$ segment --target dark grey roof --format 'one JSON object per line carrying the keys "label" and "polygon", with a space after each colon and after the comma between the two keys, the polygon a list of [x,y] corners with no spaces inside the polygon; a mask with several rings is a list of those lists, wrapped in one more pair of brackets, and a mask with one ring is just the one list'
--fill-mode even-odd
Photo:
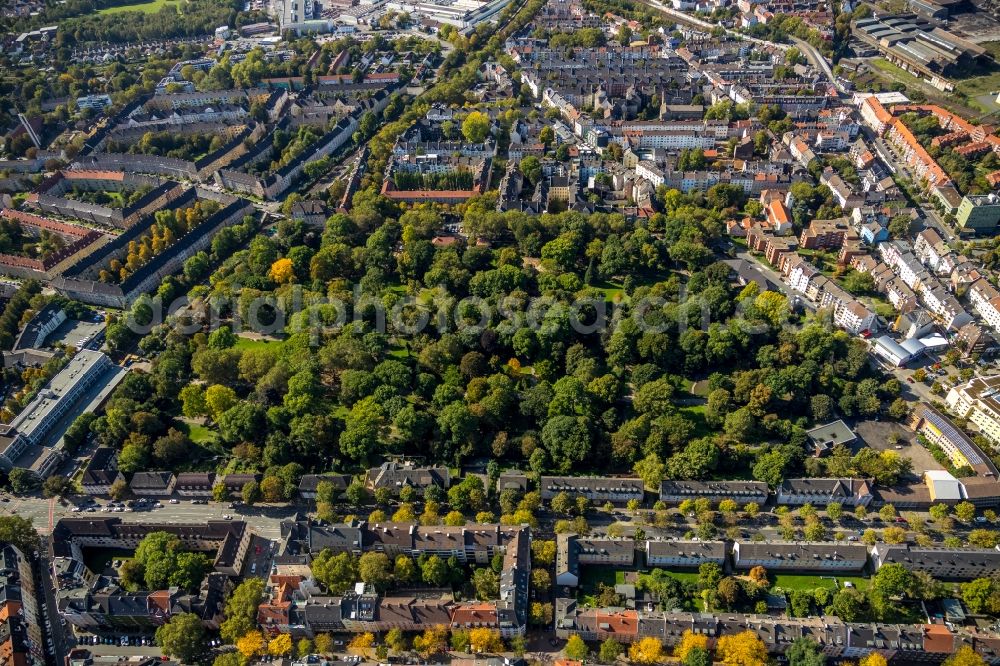
{"label": "dark grey roof", "polygon": [[299,492],[315,492],[319,483],[326,481],[332,483],[335,488],[339,490],[344,490],[351,484],[352,476],[345,474],[307,474],[302,476],[298,488]]}
{"label": "dark grey roof", "polygon": [[174,479],[173,473],[167,471],[160,471],[156,472],[138,472],[133,475],[130,485],[132,490],[164,490],[169,488]]}
{"label": "dark grey roof", "polygon": [[737,480],[731,481],[699,481],[677,480],[664,480],[661,484],[661,494],[670,495],[685,495],[693,497],[709,497],[714,496],[723,497],[752,495],[767,499],[769,491],[767,484],[762,482]]}

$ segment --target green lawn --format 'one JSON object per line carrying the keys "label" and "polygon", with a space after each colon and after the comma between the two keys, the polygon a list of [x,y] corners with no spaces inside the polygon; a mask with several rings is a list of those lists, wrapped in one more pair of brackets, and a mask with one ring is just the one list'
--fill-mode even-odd
{"label": "green lawn", "polygon": [[698,581],[699,573],[692,571],[675,571],[667,570],[666,572],[670,577],[674,578],[682,583],[695,583]]}
{"label": "green lawn", "polygon": [[412,356],[412,352],[408,349],[404,347],[396,347],[389,350],[387,354],[390,357],[402,360],[404,360]]}
{"label": "green lawn", "polygon": [[177,7],[176,0],[147,0],[149,1],[110,7],[98,10],[98,14],[112,14],[131,11],[146,13],[157,13],[165,6]]}
{"label": "green lawn", "polygon": [[[968,113],[968,108],[963,107],[951,94],[937,90],[927,82],[913,75],[883,58],[871,58],[867,62],[882,75],[883,80],[892,80],[900,82],[907,86],[908,90],[918,89],[926,94],[930,103],[937,103],[956,112],[960,112],[964,115]],[[988,111],[973,97],[984,92],[996,90],[1000,87],[1000,81],[993,80],[997,74],[990,74],[986,76],[977,76],[955,81],[957,89],[969,97],[968,106],[983,112]]]}
{"label": "green lawn", "polygon": [[693,438],[698,438],[708,436],[712,434],[712,429],[708,425],[705,418],[706,405],[694,405],[682,407],[678,410],[694,423],[694,429],[691,436]]}
{"label": "green lawn", "polygon": [[788,591],[795,590],[810,590],[818,588],[836,589],[838,585],[842,587],[844,583],[850,581],[859,589],[865,589],[868,585],[868,579],[854,576],[836,576],[837,584],[835,584],[831,577],[814,575],[777,574],[774,578],[774,586]]}
{"label": "green lawn", "polygon": [[[219,442],[217,431],[199,423],[192,422],[178,418],[175,421],[175,426],[182,432],[196,445],[201,448],[210,450],[215,448]],[[208,455],[214,455],[214,452]]]}
{"label": "green lawn", "polygon": [[580,580],[579,588],[588,592],[596,592],[600,583],[613,586],[617,584],[624,583],[624,571],[617,571],[606,567],[586,566],[583,570]]}
{"label": "green lawn", "polygon": [[258,339],[239,336],[235,344],[234,348],[243,351],[250,349],[257,349],[272,346],[280,346],[284,342],[280,340]]}
{"label": "green lawn", "polygon": [[593,284],[592,287],[603,292],[607,302],[613,302],[617,298],[623,294],[623,285],[620,283],[607,281],[603,281],[599,283]]}

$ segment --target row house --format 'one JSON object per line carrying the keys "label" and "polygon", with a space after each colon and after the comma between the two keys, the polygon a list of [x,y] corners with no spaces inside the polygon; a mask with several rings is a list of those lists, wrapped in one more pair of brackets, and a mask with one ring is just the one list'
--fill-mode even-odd
{"label": "row house", "polygon": [[679,644],[687,633],[707,637],[709,649],[713,649],[721,637],[750,632],[757,636],[770,654],[781,655],[801,637],[815,643],[827,658],[856,660],[876,652],[886,660],[904,663],[941,663],[963,645],[969,645],[990,664],[996,664],[1000,658],[1000,642],[994,636],[980,632],[964,633],[943,624],[898,625],[883,623],[847,623],[834,616],[793,618],[725,612],[715,613],[693,612],[663,612],[649,607],[636,610],[586,607],[575,599],[559,598],[555,604],[555,631],[558,638],[566,639],[575,634],[586,640],[597,641],[612,638],[621,643],[632,643],[651,636],[670,649]]}
{"label": "row house", "polygon": [[821,151],[828,152],[837,152],[845,150],[849,147],[851,138],[849,133],[845,131],[835,130],[820,130],[817,134],[814,147]]}
{"label": "row house", "polygon": [[799,506],[807,504],[815,506],[824,506],[835,502],[848,507],[869,506],[873,498],[872,491],[873,483],[871,479],[835,478],[798,478],[796,479],[785,479],[777,491],[777,504]]}
{"label": "row house", "polygon": [[860,115],[865,124],[873,130],[878,135],[884,134],[894,120],[892,114],[876,99],[875,95],[870,95],[861,102],[860,109]]}
{"label": "row house", "polygon": [[110,491],[113,484],[118,481],[124,482],[124,477],[118,469],[118,459],[116,450],[109,447],[98,447],[84,471],[81,481],[81,486],[86,495],[107,495]]}
{"label": "row house", "polygon": [[798,246],[797,239],[788,237],[776,236],[766,231],[759,224],[752,227],[747,234],[748,246],[753,250],[763,253],[767,262],[774,266],[779,265],[782,255],[795,252]]}
{"label": "row house", "polygon": [[754,502],[760,504],[766,503],[769,495],[769,490],[767,484],[759,481],[704,481],[682,480],[663,480],[660,486],[660,499],[665,502],[679,503],[689,499],[695,499],[704,498],[714,502],[731,499],[740,503]]}
{"label": "row house", "polygon": [[317,491],[320,484],[327,483],[331,484],[337,496],[344,492],[353,480],[352,476],[347,474],[306,474],[301,477],[298,488],[299,495],[302,499],[313,500],[317,498]]}
{"label": "row house", "polygon": [[557,495],[564,492],[574,496],[584,496],[594,504],[608,502],[623,504],[631,500],[643,501],[644,495],[644,488],[642,479],[635,477],[583,477],[541,476],[539,482],[542,500],[550,500]]}
{"label": "row house", "polygon": [[888,134],[888,139],[902,154],[907,165],[912,168],[918,177],[926,181],[929,187],[950,185],[951,181],[944,169],[931,157],[912,133],[900,120],[894,118]]}
{"label": "row house", "polygon": [[970,580],[993,575],[1000,567],[1000,550],[988,549],[933,547],[922,547],[903,545],[877,544],[871,548],[871,557],[874,568],[878,570],[883,566],[894,563],[903,565],[909,572],[923,571],[940,580]]}
{"label": "row house", "polygon": [[973,142],[954,149],[954,152],[960,156],[967,159],[975,159],[991,151],[991,144],[984,142]]}
{"label": "row house", "polygon": [[213,493],[215,474],[210,472],[186,472],[177,474],[174,488],[177,495],[184,497],[211,497]]}
{"label": "row house", "polygon": [[968,140],[968,134],[962,130],[958,130],[934,137],[931,141],[931,146],[934,147],[942,147],[940,148],[955,146]]}
{"label": "row house", "polygon": [[848,155],[851,160],[857,169],[866,169],[872,166],[876,162],[876,157],[864,140],[860,138],[852,142]]}
{"label": "row house", "polygon": [[965,294],[969,286],[979,280],[989,275],[982,266],[959,255],[956,258],[957,263],[952,270],[949,279],[950,284],[953,291],[960,296]]}
{"label": "row house", "polygon": [[444,526],[423,526],[395,523],[375,523],[363,525],[361,532],[364,551],[373,550],[384,552],[392,558],[402,553],[415,558],[422,554],[437,555],[445,559],[454,555],[461,563],[474,562],[480,564],[488,563],[495,554],[505,549],[524,528],[494,525]]}
{"label": "row house", "polygon": [[793,289],[803,293],[807,293],[811,282],[821,275],[820,271],[814,266],[797,254],[788,254],[783,262],[782,272],[785,276],[787,284]]}
{"label": "row house", "polygon": [[133,494],[140,497],[168,497],[173,494],[176,478],[171,472],[165,471],[157,472],[136,472],[133,476],[130,482],[130,489]]}
{"label": "row house", "polygon": [[697,568],[706,563],[715,563],[721,566],[725,564],[727,555],[725,542],[719,541],[701,541],[679,540],[662,541],[658,540],[647,540],[645,545],[646,567],[691,568]]}
{"label": "row house", "polygon": [[793,571],[814,573],[833,572],[859,572],[867,565],[868,553],[865,545],[846,544],[779,542],[736,542],[733,546],[733,567],[738,570],[749,570],[756,566],[763,566],[769,571]]}
{"label": "row house", "polygon": [[886,281],[882,290],[887,299],[897,312],[904,313],[911,311],[917,307],[917,298],[916,293],[905,284],[900,278],[894,276]]}
{"label": "row house", "polygon": [[828,187],[837,203],[846,211],[865,204],[865,197],[854,192],[853,188],[841,178],[839,174],[831,167],[827,167],[822,173],[820,177],[820,182]]}

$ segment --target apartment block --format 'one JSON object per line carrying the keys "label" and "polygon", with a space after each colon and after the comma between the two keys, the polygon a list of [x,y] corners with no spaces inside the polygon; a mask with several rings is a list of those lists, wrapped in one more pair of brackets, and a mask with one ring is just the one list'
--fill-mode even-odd
{"label": "apartment block", "polygon": [[736,542],[733,546],[733,565],[738,570],[747,570],[757,566],[763,566],[769,571],[794,571],[818,573],[840,571],[860,572],[867,563],[867,547],[863,545],[843,544],[784,542]]}
{"label": "apartment block", "polygon": [[876,570],[887,564],[894,563],[903,565],[910,572],[923,571],[940,580],[969,580],[993,575],[1000,567],[1000,549],[975,549],[935,547],[925,548],[903,545],[877,544],[871,548],[871,557],[873,565]]}
{"label": "apartment block", "polygon": [[966,383],[958,385],[949,390],[945,402],[952,412],[976,425],[982,434],[995,443],[1000,443],[1000,394],[1000,375],[990,377],[976,377]]}
{"label": "apartment block", "polygon": [[797,478],[784,480],[777,490],[777,504],[799,506],[807,504],[815,506],[824,506],[836,502],[848,507],[861,506],[867,507],[873,499],[872,491],[873,481],[869,479],[842,478],[838,479],[816,478]]}
{"label": "apartment block", "polygon": [[644,495],[644,488],[642,480],[636,477],[583,477],[541,476],[539,482],[539,488],[543,500],[549,500],[561,493],[565,492],[572,496],[584,496],[593,503],[611,502],[618,504],[624,504],[631,500],[643,501]]}

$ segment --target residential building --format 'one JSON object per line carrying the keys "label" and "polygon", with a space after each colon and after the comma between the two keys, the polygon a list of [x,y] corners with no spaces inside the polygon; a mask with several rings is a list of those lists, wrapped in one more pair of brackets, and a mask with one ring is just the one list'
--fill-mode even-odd
{"label": "residential building", "polygon": [[117,366],[103,353],[81,349],[38,393],[34,399],[6,426],[0,426],[0,468],[8,472],[14,468],[28,469],[44,480],[64,457],[60,446],[62,434],[76,416],[88,408],[93,409],[104,400],[109,392],[125,374],[125,370]]}
{"label": "residential building", "polygon": [[794,571],[818,573],[829,572],[860,572],[867,564],[867,547],[861,544],[778,542],[735,542],[733,548],[733,565],[736,570],[748,570],[756,566],[762,566],[769,571]]}
{"label": "residential building", "polygon": [[595,504],[607,502],[623,504],[631,500],[643,501],[644,495],[644,487],[641,479],[636,477],[621,478],[617,477],[581,477],[541,476],[539,482],[539,488],[543,500],[550,500],[557,495],[564,492],[572,496],[583,496]]}
{"label": "residential building", "polygon": [[859,301],[852,299],[850,301],[838,303],[834,309],[834,323],[853,335],[870,334],[876,330],[877,315]]}
{"label": "residential building", "polygon": [[117,467],[117,451],[110,447],[98,447],[88,463],[81,478],[81,487],[84,493],[90,495],[107,495],[115,482],[120,480],[124,482],[124,477]]}
{"label": "residential building", "polygon": [[926,548],[906,545],[876,544],[871,549],[872,566],[877,570],[887,564],[894,563],[903,565],[910,572],[924,571],[939,580],[956,580],[960,581],[992,576],[1000,567],[1000,550],[990,549],[932,547]]}
{"label": "residential building", "polygon": [[945,403],[952,412],[976,425],[983,435],[995,443],[1000,443],[1000,394],[1000,375],[990,377],[976,377],[969,381],[951,388],[946,397]]}
{"label": "residential building", "polygon": [[130,482],[130,489],[132,493],[140,497],[169,497],[173,492],[176,481],[176,477],[170,471],[161,471],[157,472],[136,472],[133,476]]}
{"label": "residential building", "polygon": [[34,574],[30,557],[11,544],[0,544],[0,663],[16,666],[43,666],[46,662],[47,652],[41,628],[47,620],[40,605],[42,597],[36,589]]}
{"label": "residential building", "polygon": [[[954,423],[932,406],[920,403],[911,416],[911,424],[915,431],[942,449],[956,468],[970,467],[981,475],[998,479],[996,466],[972,439],[954,425]],[[958,410],[960,401],[965,400],[956,394],[956,400],[952,409]],[[948,395],[950,399],[955,389]]]}
{"label": "residential building", "polygon": [[675,540],[663,541],[650,539],[645,542],[646,567],[660,567],[697,568],[706,563],[713,562],[721,566],[725,564],[727,555],[725,541],[701,541]]}
{"label": "residential building", "polygon": [[557,536],[556,581],[558,585],[573,587],[579,584],[582,566],[594,565],[604,567],[631,567],[635,565],[636,542],[632,539],[588,538],[580,537],[574,534],[561,534]]}
{"label": "residential building", "polygon": [[782,505],[803,505],[824,506],[836,502],[848,507],[861,506],[867,507],[872,501],[872,480],[847,478],[839,479],[815,478],[784,479],[777,491],[777,504]]}
{"label": "residential building", "polygon": [[450,481],[450,470],[446,467],[417,467],[410,463],[390,462],[383,463],[380,467],[369,469],[365,479],[365,485],[368,489],[373,490],[384,487],[397,491],[405,485],[417,488],[424,488],[430,485],[436,485],[443,488],[448,488]]}
{"label": "residential building", "polygon": [[731,499],[740,503],[755,502],[759,504],[764,504],[768,500],[769,490],[766,483],[754,481],[701,481],[665,480],[661,483],[660,494],[660,499],[666,502],[679,503],[688,499],[706,498],[714,502]]}
{"label": "residential building", "polygon": [[967,195],[963,197],[956,214],[957,225],[960,230],[972,232],[978,235],[991,235],[995,233],[1000,222],[1000,197],[995,192],[984,195]]}
{"label": "residential building", "polygon": [[306,474],[301,477],[298,489],[299,496],[303,499],[311,500],[317,498],[317,488],[320,483],[330,483],[338,495],[347,489],[352,480],[352,476],[345,474]]}
{"label": "residential building", "polygon": [[176,474],[174,489],[179,496],[186,497],[212,497],[215,480],[215,474],[211,472],[184,472]]}

